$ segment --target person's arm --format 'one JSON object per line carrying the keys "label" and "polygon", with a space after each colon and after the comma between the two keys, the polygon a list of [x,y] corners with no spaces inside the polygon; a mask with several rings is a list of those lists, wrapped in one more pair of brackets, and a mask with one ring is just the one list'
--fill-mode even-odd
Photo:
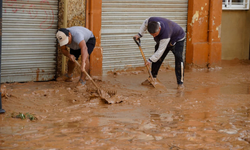
{"label": "person's arm", "polygon": [[85,63],[87,59],[89,56],[87,49],[86,43],[83,39],[79,44],[79,46],[81,49],[81,58],[82,62],[81,63],[81,67],[82,73],[85,69],[85,67],[86,63]]}
{"label": "person's arm", "polygon": [[140,29],[139,33],[137,34],[141,37],[142,37],[147,29],[148,23],[149,18],[145,20],[144,21],[141,26]]}
{"label": "person's arm", "polygon": [[74,55],[71,55],[67,49],[67,47],[65,46],[61,46],[63,47],[60,47],[62,54],[67,57],[72,61],[76,60],[75,59]]}
{"label": "person's arm", "polygon": [[153,62],[157,62],[161,57],[166,49],[168,44],[170,40],[170,38],[166,38],[168,39],[164,39],[160,40],[159,46],[157,50],[149,59],[149,61]]}
{"label": "person's arm", "polygon": [[138,35],[137,33],[134,37],[136,38],[137,41],[139,37],[140,39],[144,34],[147,29],[148,24],[148,20],[149,18],[145,20],[142,24],[138,33]]}
{"label": "person's arm", "polygon": [[69,58],[70,56],[70,55],[69,51],[68,51],[66,46],[61,46],[63,47],[60,47],[62,54]]}

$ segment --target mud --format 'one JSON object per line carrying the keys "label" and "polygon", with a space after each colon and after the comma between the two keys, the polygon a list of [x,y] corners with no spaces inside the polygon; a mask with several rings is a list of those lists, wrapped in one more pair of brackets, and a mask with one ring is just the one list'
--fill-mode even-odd
{"label": "mud", "polygon": [[7,95],[7,89],[5,85],[3,84],[1,84],[1,97],[6,97]]}
{"label": "mud", "polygon": [[[6,113],[0,115],[0,149],[13,149],[22,150],[26,149],[51,150],[73,149],[96,150],[139,150],[137,149],[150,150],[194,150],[198,149],[207,150],[250,150],[250,61],[245,61],[234,60],[232,61],[223,61],[221,67],[212,68],[208,70],[198,68],[185,71],[185,90],[177,90],[176,80],[173,70],[169,70],[161,69],[158,76],[162,84],[166,86],[167,91],[162,91],[149,86],[142,86],[141,84],[148,76],[146,71],[140,71],[128,72],[103,77],[103,81],[96,81],[101,88],[117,91],[118,98],[122,99],[122,103],[108,105],[103,103],[99,97],[93,96],[95,92],[95,88],[90,81],[87,82],[88,88],[80,89],[75,88],[77,79],[72,83],[51,81],[47,82],[17,83],[5,84],[6,88],[7,96],[2,97],[2,105]],[[35,114],[38,120],[32,121],[28,119],[12,118],[10,114],[14,112],[28,113]]]}

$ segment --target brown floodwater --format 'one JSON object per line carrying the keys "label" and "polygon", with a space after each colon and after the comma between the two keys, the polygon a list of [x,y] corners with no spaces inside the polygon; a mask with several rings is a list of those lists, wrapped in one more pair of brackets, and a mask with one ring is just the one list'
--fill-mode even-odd
{"label": "brown floodwater", "polygon": [[[105,90],[117,91],[116,98],[123,102],[115,104],[105,104],[99,97],[94,94],[96,90],[90,81],[87,81],[88,88],[84,89],[79,89],[75,88],[77,79],[72,83],[51,81],[47,82],[13,83],[5,84],[7,93],[2,99],[2,104],[3,108],[6,112],[0,115],[0,150],[6,150],[10,149],[21,150],[31,149],[42,150],[60,150],[69,149],[75,150],[79,149],[86,150],[250,150],[250,61],[244,61],[235,60],[231,61],[223,61],[221,66],[209,69],[194,68],[185,71],[185,90],[177,90],[176,79],[175,80],[174,70],[162,68],[158,76],[159,80],[166,86],[166,89],[161,90],[148,86],[142,86],[140,83],[144,81],[148,76],[146,71],[133,71],[120,73],[104,76],[102,81],[95,81],[101,88]],[[33,114],[38,119],[32,122],[28,119],[12,118],[11,114],[20,112]]]}

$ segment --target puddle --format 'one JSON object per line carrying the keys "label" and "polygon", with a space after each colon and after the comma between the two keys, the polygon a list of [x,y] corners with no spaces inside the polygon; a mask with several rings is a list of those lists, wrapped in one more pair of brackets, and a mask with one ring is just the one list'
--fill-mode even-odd
{"label": "puddle", "polygon": [[236,84],[234,85],[227,85],[220,88],[220,93],[223,94],[250,94],[250,84]]}
{"label": "puddle", "polygon": [[114,123],[123,124],[123,123],[130,124],[140,124],[141,122],[141,120],[146,120],[148,119],[148,115],[147,110],[144,109],[139,107],[140,108],[130,107],[123,107],[119,106],[115,108],[114,107],[112,111],[103,112],[100,114],[95,115],[92,117],[96,118],[92,120],[94,121],[92,122],[97,121],[95,124],[99,126],[109,125]]}

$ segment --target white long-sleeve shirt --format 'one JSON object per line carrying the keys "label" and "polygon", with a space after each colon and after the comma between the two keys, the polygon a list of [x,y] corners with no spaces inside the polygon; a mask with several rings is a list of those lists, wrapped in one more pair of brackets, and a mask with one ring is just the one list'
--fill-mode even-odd
{"label": "white long-sleeve shirt", "polygon": [[[142,24],[140,28],[140,30],[138,34],[142,37],[146,31],[147,30],[148,22],[150,21],[154,21],[158,22],[161,28],[160,34],[155,37],[154,38],[157,43],[159,43],[159,46],[155,53],[148,59],[153,62],[157,62],[161,57],[169,44],[172,46],[178,41],[184,40],[185,38],[185,33],[181,27],[177,24],[167,19],[158,17],[149,17],[151,18],[147,18]],[[172,42],[174,43],[171,43]]]}

